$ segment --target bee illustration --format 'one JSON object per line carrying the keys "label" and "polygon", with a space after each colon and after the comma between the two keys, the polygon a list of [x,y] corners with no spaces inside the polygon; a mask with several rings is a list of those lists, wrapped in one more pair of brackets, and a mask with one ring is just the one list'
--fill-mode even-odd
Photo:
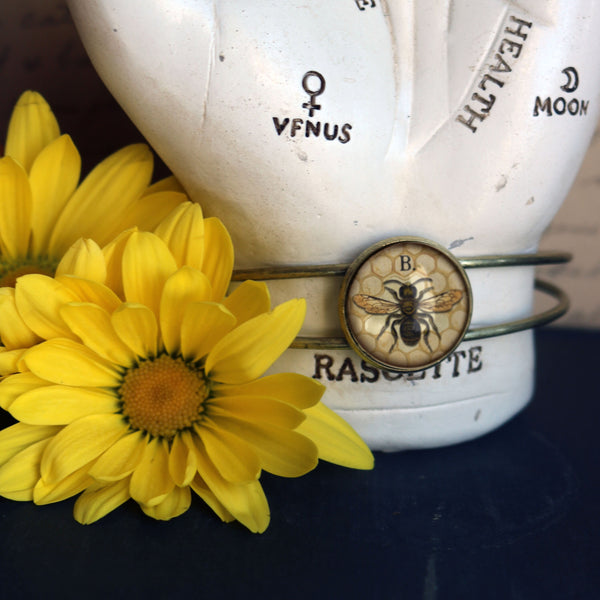
{"label": "bee illustration", "polygon": [[[428,340],[432,332],[441,337],[431,313],[442,313],[449,312],[461,299],[463,294],[460,290],[452,289],[433,296],[433,282],[431,278],[423,277],[412,283],[405,283],[395,280],[384,281],[384,288],[394,297],[393,301],[369,295],[359,294],[353,296],[353,302],[370,315],[387,315],[385,323],[377,337],[378,340],[389,327],[393,340],[389,352],[391,352],[401,339],[406,346],[417,346],[422,336],[429,351],[433,351]],[[419,292],[417,285],[426,284]]]}

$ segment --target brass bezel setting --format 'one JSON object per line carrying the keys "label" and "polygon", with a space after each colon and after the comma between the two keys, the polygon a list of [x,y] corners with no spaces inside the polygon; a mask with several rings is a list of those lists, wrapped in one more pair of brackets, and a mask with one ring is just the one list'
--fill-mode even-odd
{"label": "brass bezel setting", "polygon": [[[351,264],[346,273],[343,281],[338,300],[338,312],[343,332],[351,348],[364,360],[376,367],[395,372],[416,372],[432,367],[441,362],[454,351],[463,340],[468,330],[470,324],[473,304],[472,299],[472,291],[469,279],[464,269],[456,257],[441,245],[422,238],[411,236],[400,236],[378,242],[365,250]],[[382,251],[390,247],[405,244],[413,244],[427,247],[444,256],[452,265],[462,280],[466,294],[467,314],[465,322],[455,342],[435,358],[421,364],[413,366],[399,366],[391,362],[384,361],[367,351],[357,338],[349,322],[349,316],[347,312],[348,296],[350,288],[359,270],[369,261]]]}

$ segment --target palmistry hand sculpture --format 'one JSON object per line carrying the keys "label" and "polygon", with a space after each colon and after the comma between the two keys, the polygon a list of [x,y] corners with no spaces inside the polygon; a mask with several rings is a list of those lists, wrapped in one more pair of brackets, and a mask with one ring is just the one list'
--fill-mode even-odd
{"label": "palmistry hand sculpture", "polygon": [[[388,237],[415,236],[432,240],[458,257],[535,253],[540,236],[569,190],[597,121],[600,78],[600,5],[587,0],[349,0],[321,1],[159,0],[72,0],[71,11],[93,63],[115,97],[206,213],[220,216],[232,234],[239,268],[349,263],[367,247]],[[460,343],[435,367],[420,371],[418,356],[407,373],[397,373],[362,359],[351,350],[290,349],[275,366],[315,377],[329,386],[324,400],[353,424],[373,448],[395,449],[441,445],[475,437],[498,426],[525,405],[532,393],[534,357],[531,331]],[[454,323],[453,310],[463,310],[457,329],[468,323],[466,302],[472,297],[471,328],[519,319],[531,313],[534,271],[532,266],[479,268],[469,271],[470,285],[455,281],[451,266],[409,244],[371,266],[363,285],[347,290],[355,319],[371,319],[371,342],[386,351],[427,356],[443,343],[442,323]],[[341,277],[278,280],[269,284],[276,302],[295,296],[306,296],[309,308],[304,336],[341,336],[337,307]],[[410,281],[402,270],[416,271]]]}

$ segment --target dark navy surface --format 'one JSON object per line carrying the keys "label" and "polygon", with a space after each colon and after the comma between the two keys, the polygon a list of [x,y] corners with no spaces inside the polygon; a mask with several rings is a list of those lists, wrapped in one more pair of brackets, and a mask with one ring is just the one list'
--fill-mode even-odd
{"label": "dark navy surface", "polygon": [[373,472],[357,472],[322,463],[314,472],[300,479],[261,478],[273,513],[268,532],[255,536],[236,524],[223,524],[198,500],[185,515],[167,523],[151,521],[131,502],[92,526],[81,526],[72,519],[73,500],[43,507],[0,499],[0,590],[3,597],[41,598],[59,594],[62,598],[247,598],[260,597],[292,600],[297,598],[484,599],[600,599],[600,385],[600,333],[545,328],[537,333],[538,363],[537,389],[532,403],[508,424],[478,440],[444,449],[377,455]]}

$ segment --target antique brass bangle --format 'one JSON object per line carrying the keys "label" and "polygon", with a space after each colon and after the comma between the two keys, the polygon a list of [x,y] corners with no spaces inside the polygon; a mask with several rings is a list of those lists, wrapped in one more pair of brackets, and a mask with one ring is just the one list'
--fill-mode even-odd
{"label": "antique brass bangle", "polygon": [[[554,298],[557,302],[552,308],[530,317],[489,326],[468,329],[464,335],[463,341],[475,340],[505,335],[548,324],[565,314],[569,307],[569,299],[565,292],[551,283],[536,278],[534,285],[535,289]],[[238,281],[249,279],[269,281],[274,280],[325,277],[343,277],[351,265],[338,263],[339,264],[283,266],[235,270],[231,280]],[[558,264],[569,262],[572,258],[572,254],[561,252],[540,252],[535,254],[489,255],[484,256],[455,258],[464,269],[535,266]],[[298,336],[292,344],[290,348],[327,350],[336,349],[346,349],[351,347],[345,337],[316,337]]]}
{"label": "antique brass bangle", "polygon": [[[237,269],[233,271],[232,281],[241,281],[249,279],[264,281],[273,280],[344,276],[350,266],[349,262],[335,264],[313,265],[280,266],[245,269]],[[519,267],[524,266],[536,266],[565,263],[572,260],[572,254],[563,252],[540,252],[535,254],[489,255],[477,257],[457,257],[458,262],[465,268]]]}

